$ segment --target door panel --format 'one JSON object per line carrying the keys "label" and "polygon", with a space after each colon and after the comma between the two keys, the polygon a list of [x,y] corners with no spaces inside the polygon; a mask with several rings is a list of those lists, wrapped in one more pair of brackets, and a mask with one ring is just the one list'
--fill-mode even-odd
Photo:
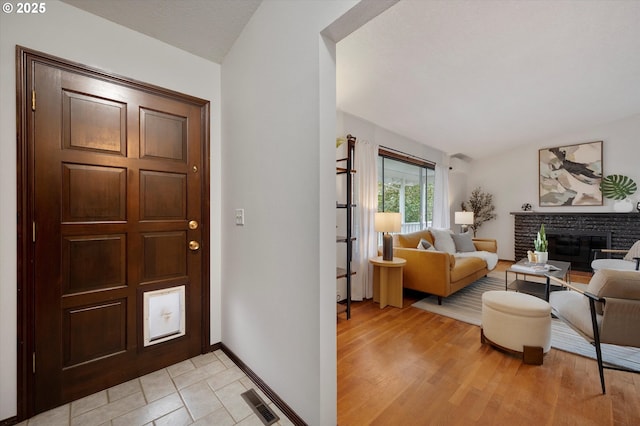
{"label": "door panel", "polygon": [[[206,162],[206,102],[122,82],[46,61],[28,60],[24,75],[37,97],[37,108],[29,113],[31,154],[32,203],[29,213],[34,225],[33,256],[33,346],[35,369],[30,393],[33,398],[33,414],[199,354],[207,343],[203,341],[203,301],[203,249],[188,246],[191,240],[201,245],[208,226],[206,191],[202,170],[208,170]],[[184,334],[153,345],[144,346],[144,332],[150,328],[143,315],[145,293],[184,287]],[[200,226],[190,228],[189,221],[196,221]]]}
{"label": "door panel", "polygon": [[150,233],[142,235],[143,244],[142,245],[143,271],[141,279],[141,284],[155,281],[163,279],[176,278],[181,281],[186,278],[187,270],[187,239],[186,232],[182,231],[176,231],[174,232]]}
{"label": "door panel", "polygon": [[187,118],[142,108],[140,111],[141,133],[141,158],[154,157],[177,160],[182,162],[186,161],[187,147]]}
{"label": "door panel", "polygon": [[61,256],[63,274],[62,279],[62,291],[64,295],[123,286],[126,286],[126,234],[112,234],[110,235],[98,235],[72,236],[64,237]]}
{"label": "door panel", "polygon": [[140,173],[140,192],[141,196],[140,205],[140,214],[141,220],[151,221],[154,220],[185,220],[187,211],[187,174],[165,173],[142,170]]}
{"label": "door panel", "polygon": [[127,172],[126,168],[116,167],[106,167],[84,164],[73,164],[62,162],[62,222],[88,222],[111,221],[126,221],[126,202]]}
{"label": "door panel", "polygon": [[126,351],[126,300],[122,299],[90,305],[65,309],[63,313],[63,368],[71,368],[84,363],[95,361],[103,357],[115,355]]}
{"label": "door panel", "polygon": [[68,149],[83,149],[101,151],[113,154],[126,155],[126,103],[103,99],[63,90],[62,122],[63,126],[63,146]]}

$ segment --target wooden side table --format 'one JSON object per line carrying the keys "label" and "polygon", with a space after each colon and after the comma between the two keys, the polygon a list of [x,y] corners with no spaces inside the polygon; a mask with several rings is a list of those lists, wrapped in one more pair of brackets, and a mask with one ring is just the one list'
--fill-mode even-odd
{"label": "wooden side table", "polygon": [[374,266],[373,297],[374,302],[379,302],[381,309],[389,305],[400,308],[403,308],[403,267],[406,263],[406,259],[395,257],[390,261],[383,260],[382,256],[379,256],[368,260]]}

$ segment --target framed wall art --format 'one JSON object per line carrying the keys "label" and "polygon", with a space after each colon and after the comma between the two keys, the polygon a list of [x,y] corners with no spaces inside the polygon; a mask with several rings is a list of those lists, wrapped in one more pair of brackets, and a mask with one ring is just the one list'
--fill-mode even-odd
{"label": "framed wall art", "polygon": [[568,206],[595,206],[604,204],[600,186],[602,175],[602,141],[593,142],[549,148],[539,149],[539,207]]}

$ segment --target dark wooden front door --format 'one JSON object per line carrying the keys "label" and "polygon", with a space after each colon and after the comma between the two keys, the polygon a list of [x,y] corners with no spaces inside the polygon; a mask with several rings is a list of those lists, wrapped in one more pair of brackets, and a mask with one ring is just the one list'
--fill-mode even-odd
{"label": "dark wooden front door", "polygon": [[30,103],[27,113],[29,198],[24,204],[32,222],[30,260],[32,267],[33,321],[33,375],[29,398],[33,398],[33,412],[40,412],[196,355],[203,351],[203,292],[203,237],[209,226],[202,196],[209,180],[203,175],[203,149],[207,142],[206,102],[113,78],[26,54],[24,63],[26,90]]}

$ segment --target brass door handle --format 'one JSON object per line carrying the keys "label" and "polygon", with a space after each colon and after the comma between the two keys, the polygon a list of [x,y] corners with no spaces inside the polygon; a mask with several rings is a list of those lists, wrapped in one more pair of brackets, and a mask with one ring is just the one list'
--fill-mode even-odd
{"label": "brass door handle", "polygon": [[198,250],[200,246],[198,242],[194,240],[193,240],[189,242],[189,249],[192,251],[196,251]]}
{"label": "brass door handle", "polygon": [[188,225],[189,229],[193,230],[197,229],[199,225],[197,221],[196,220],[192,220],[188,222]]}

